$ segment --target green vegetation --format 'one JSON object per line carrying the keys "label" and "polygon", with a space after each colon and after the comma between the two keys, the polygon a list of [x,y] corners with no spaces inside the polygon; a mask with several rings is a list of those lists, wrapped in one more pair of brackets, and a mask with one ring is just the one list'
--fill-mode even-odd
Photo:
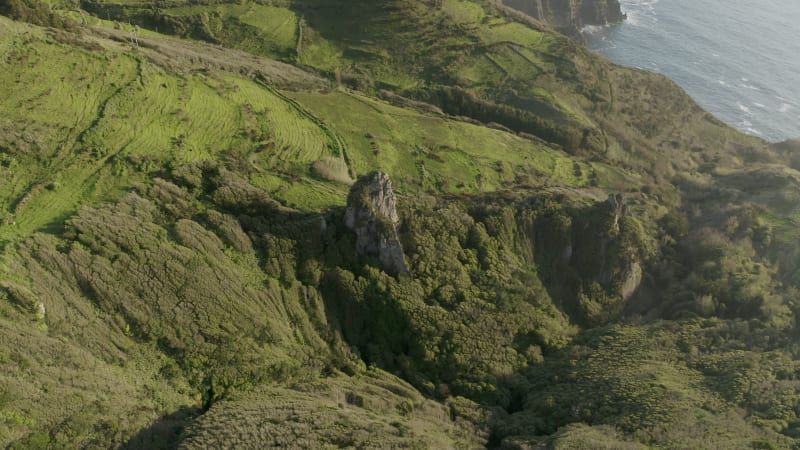
{"label": "green vegetation", "polygon": [[156,26],[175,34],[182,34],[186,33],[190,36],[196,29],[185,29],[187,19],[194,27],[202,27],[202,37],[210,36],[214,40],[228,46],[268,56],[289,58],[295,54],[299,33],[299,20],[296,14],[288,9],[258,4],[227,4],[217,5],[188,6],[168,9],[155,12]]}
{"label": "green vegetation", "polygon": [[[800,275],[797,142],[773,145],[739,134],[707,115],[672,83],[655,74],[616,67],[530,18],[486,0],[165,2],[13,0],[0,5],[0,323],[0,446],[11,448],[191,448],[293,445],[310,448],[794,448],[800,446],[798,326]],[[377,169],[391,176],[400,224],[381,223],[378,247],[397,236],[408,271],[389,276],[379,255],[356,254],[357,235],[345,224],[350,186]],[[388,196],[383,187],[360,181],[352,197]]]}
{"label": "green vegetation", "polygon": [[[188,429],[179,448],[184,449],[251,445],[256,441],[274,447],[297,446],[304,448],[382,447],[393,446],[400,448],[479,448],[482,436],[476,435],[468,414],[477,407],[463,398],[452,400],[448,406],[424,398],[410,385],[377,369],[370,369],[354,377],[332,376],[319,381],[295,384],[289,388],[275,388],[249,393],[246,397],[234,398],[214,406]],[[465,413],[456,413],[456,408],[466,409]]]}

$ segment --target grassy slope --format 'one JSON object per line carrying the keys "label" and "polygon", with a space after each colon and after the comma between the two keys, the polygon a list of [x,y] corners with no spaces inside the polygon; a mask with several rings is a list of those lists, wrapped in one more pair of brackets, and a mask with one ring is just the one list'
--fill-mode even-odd
{"label": "grassy slope", "polygon": [[[132,445],[176,444],[176,433],[203,406],[216,405],[186,432],[184,446],[249,439],[266,424],[286,420],[309,438],[342,444],[370,442],[367,431],[404,444],[463,447],[503,439],[510,445],[627,446],[631,440],[662,446],[693,446],[724,442],[731,448],[766,440],[785,446],[796,433],[792,349],[784,345],[792,320],[790,283],[797,266],[791,205],[800,179],[763,145],[711,120],[671,84],[651,74],[612,67],[557,35],[514,21],[487,3],[446,0],[435,10],[421,3],[306,2],[307,11],[251,4],[179,7],[161,13],[182,20],[206,14],[213,37],[225,45],[319,69],[330,80],[233,50],[140,33],[138,49],[129,45],[130,32],[99,29],[80,37],[0,19],[0,154],[2,223],[0,227],[0,332],[11,345],[0,348],[0,411],[2,444],[108,446],[134,439]],[[609,190],[643,189],[628,204],[659,241],[659,261],[649,261],[652,279],[631,307],[666,314],[722,315],[733,320],[599,329],[564,347],[575,332],[535,250],[554,240],[531,231],[553,228],[550,215],[525,208],[486,212],[486,205],[503,202],[476,194],[507,189],[529,194],[531,186],[578,199],[561,201],[579,231],[585,203]],[[348,179],[377,168],[390,171],[402,200],[422,193],[445,194],[450,206],[423,199],[406,214],[425,211],[403,231],[416,279],[391,280],[347,259],[348,235],[317,230],[323,212],[344,205]],[[395,96],[374,97],[381,88],[419,97],[431,86],[456,85],[576,129],[599,127],[607,140],[580,158],[538,140],[446,116]],[[352,350],[409,378],[428,395],[448,398],[448,390],[489,393],[491,413],[451,396],[448,412],[387,375],[377,375],[378,383],[401,398],[374,390],[376,381],[345,377],[285,387],[336,370],[363,373]],[[653,222],[669,212],[688,213],[691,230],[721,229],[710,244]],[[341,283],[351,310],[333,308],[319,278],[349,272],[354,286]],[[281,408],[286,397],[304,412],[330,406],[320,428],[312,430]],[[366,309],[396,337],[349,327]],[[513,215],[544,214],[536,225],[514,224]],[[711,256],[693,265],[680,257],[707,250]],[[741,321],[742,313],[754,301],[758,319]],[[408,42],[423,42],[430,51],[420,56]],[[587,398],[599,385],[609,396]],[[770,242],[755,239],[764,229],[772,233]],[[432,432],[429,419],[446,432]],[[350,349],[336,333],[344,330]]]}
{"label": "grassy slope", "polygon": [[[453,113],[479,118],[482,122],[496,121],[564,145],[569,152],[587,154],[618,166],[629,167],[662,183],[679,171],[698,170],[709,158],[727,166],[741,167],[740,153],[746,149],[764,149],[764,143],[746,137],[711,119],[676,86],[657,75],[641,71],[622,70],[598,58],[565,37],[547,31],[541,24],[525,19],[492,2],[455,0],[428,3],[419,1],[345,2],[334,0],[307,0],[283,7],[269,7],[269,17],[259,21],[259,26],[274,33],[260,42],[284,42],[296,34],[298,42],[295,54],[284,57],[341,82],[367,92],[386,89],[436,103]],[[215,16],[202,15],[205,8],[220,11],[219,16],[235,18],[229,27],[243,26],[255,6],[219,5],[178,8],[180,25],[165,30],[165,20],[134,6],[105,1],[96,3],[97,11],[134,17],[144,26],[217,42],[259,54],[275,56],[214,31]],[[455,86],[475,96],[479,103],[455,104],[441,97],[442,88]],[[513,109],[505,115],[477,111],[480,102],[505,104]],[[277,22],[287,13],[300,16],[296,33]],[[531,127],[532,116],[543,122]],[[426,48],[421,53],[410,41]],[[512,117],[525,117],[521,124]]]}
{"label": "grassy slope", "polygon": [[[451,183],[419,183],[419,166],[398,167],[400,192],[434,188],[459,192],[490,190],[512,185],[519,174],[542,174],[559,182],[586,184],[587,175],[576,178],[572,162],[561,153],[502,131],[488,129],[413,110],[403,109],[344,91],[282,93],[271,86],[222,70],[196,72],[160,57],[172,49],[134,50],[102,37],[85,37],[88,49],[59,41],[45,31],[0,18],[7,42],[16,44],[4,64],[21,69],[2,72],[17,88],[5,94],[3,109],[13,113],[5,117],[3,153],[12,180],[4,194],[7,219],[1,229],[6,247],[3,265],[4,327],[9,342],[25,339],[26,345],[5,355],[3,362],[28,370],[24,372],[10,371],[4,382],[3,415],[8,426],[3,442],[24,438],[29,446],[38,442],[102,444],[122,442],[158,415],[170,413],[167,419],[179,424],[198,407],[202,396],[197,390],[208,367],[185,366],[179,340],[198,338],[164,335],[165,325],[148,317],[169,316],[175,305],[157,306],[171,295],[188,296],[179,286],[158,288],[143,310],[121,305],[148,294],[134,288],[113,253],[138,247],[161,251],[175,245],[153,218],[132,218],[122,211],[137,211],[133,217],[149,210],[148,202],[114,209],[85,210],[66,229],[92,240],[71,244],[36,231],[62,232],[64,219],[86,205],[101,205],[137,188],[170,166],[175,170],[208,160],[221,160],[282,201],[309,210],[343,204],[347,186],[311,179],[310,164],[325,157],[348,158],[353,175],[373,169],[376,155],[359,139],[371,130],[404,129],[409,133],[387,137],[381,151],[386,160],[400,161],[415,151],[441,152],[446,156],[430,159],[429,177]],[[76,385],[58,390],[46,387],[54,383],[52,367],[72,366],[70,355],[88,351],[87,362],[70,369]],[[255,269],[214,250],[234,284]],[[175,259],[198,270],[183,242],[162,264]],[[57,359],[25,359],[24,354],[42,355],[33,348],[63,347]],[[141,409],[130,422],[114,425],[111,432],[96,417],[121,417]],[[39,383],[50,393],[42,396],[21,395],[23,385]],[[451,158],[462,160],[473,171],[453,171],[445,162]],[[134,272],[152,273],[161,257]],[[112,294],[119,299],[106,306],[93,303]],[[494,160],[484,155],[498,146],[505,149]],[[130,223],[139,230],[121,231],[119,220]],[[68,403],[72,408],[52,410],[47,405]],[[59,277],[81,281],[60,287]],[[282,350],[268,351],[273,364]],[[136,197],[126,197],[122,205],[137,204]],[[353,108],[336,109],[343,100],[351,103]],[[365,116],[368,110],[371,122],[355,127]],[[59,90],[43,89],[42,78]],[[104,392],[103,400],[94,400],[94,392]],[[225,321],[225,315],[210,313],[210,317]],[[134,246],[118,239],[137,239]],[[216,344],[203,351],[214,355]],[[213,287],[211,297],[224,296]],[[526,149],[522,157],[511,149]],[[491,175],[506,170],[505,178]],[[480,185],[479,173],[488,174]],[[64,256],[55,249],[65,245]],[[46,312],[37,316],[41,304]],[[193,328],[187,323],[182,334]],[[179,395],[166,394],[177,388]]]}
{"label": "grassy slope", "polygon": [[492,191],[513,185],[518,177],[530,179],[532,184],[549,183],[560,185],[581,186],[588,184],[591,165],[577,162],[580,169],[576,170],[573,160],[563,153],[541,144],[501,131],[400,108],[354,93],[338,92],[324,95],[300,92],[291,95],[326,119],[344,137],[355,172],[362,174],[377,167],[399,179],[400,191],[423,188],[447,192],[471,192]]}
{"label": "grassy slope", "polygon": [[[343,204],[345,189],[322,181],[299,184],[286,180],[287,176],[308,178],[311,163],[328,158],[349,158],[350,175],[363,174],[375,167],[384,167],[398,177],[401,192],[428,189],[447,192],[477,192],[494,190],[517,183],[586,185],[595,166],[601,188],[615,181],[603,176],[615,171],[600,163],[574,162],[562,153],[505,132],[454,121],[427,113],[402,109],[351,92],[292,92],[293,101],[272,88],[234,74],[222,72],[177,72],[146,52],[125,52],[125,48],[111,41],[100,40],[101,49],[90,51],[53,41],[38,30],[30,31],[6,20],[4,38],[9,51],[5,62],[20,70],[5,70],[3,108],[12,113],[3,117],[3,146],[11,150],[2,166],[10,174],[2,198],[7,225],[0,228],[4,240],[19,238],[47,226],[55,226],[81,203],[109,200],[166,163],[176,164],[220,158],[239,165],[279,199],[300,208],[316,208]],[[151,42],[142,37],[142,46]],[[149,45],[165,45],[162,40]]]}
{"label": "grassy slope", "polygon": [[238,447],[251,445],[256,442],[268,447],[298,446],[303,448],[382,447],[455,449],[460,448],[480,448],[475,431],[466,420],[451,422],[449,407],[424,398],[411,386],[399,379],[376,369],[371,369],[360,375],[352,377],[333,377],[316,382],[297,384],[288,388],[276,387],[250,395],[234,398],[213,408],[189,429],[179,448],[184,449],[205,448],[209,446]]}
{"label": "grassy slope", "polygon": [[[2,329],[5,342],[17,344],[3,348],[3,416],[6,422],[2,437],[6,443],[19,439],[51,441],[52,445],[102,447],[121,444],[152,421],[167,413],[184,418],[205,402],[237,382],[242,372],[256,370],[275,379],[296,377],[301,366],[308,375],[326,358],[325,346],[297,300],[305,295],[298,287],[280,286],[262,273],[253,254],[227,254],[219,238],[182,214],[194,215],[195,211],[189,204],[169,215],[171,225],[163,224],[159,206],[168,209],[173,203],[156,204],[132,193],[115,206],[85,209],[70,221],[72,239],[62,240],[37,233],[3,258],[3,306]],[[182,204],[179,188],[162,182],[141,195]]]}

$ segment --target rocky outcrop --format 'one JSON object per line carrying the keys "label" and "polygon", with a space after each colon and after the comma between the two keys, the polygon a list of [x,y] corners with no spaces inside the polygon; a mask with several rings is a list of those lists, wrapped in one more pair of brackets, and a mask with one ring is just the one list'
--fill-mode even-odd
{"label": "rocky outcrop", "polygon": [[396,201],[388,175],[381,172],[373,172],[361,178],[352,186],[348,198],[347,208],[345,214],[345,225],[356,234],[356,253],[363,256],[373,256],[378,258],[381,268],[386,272],[393,275],[408,272],[403,251],[397,233],[397,227],[399,220],[396,209]]}
{"label": "rocky outcrop", "polygon": [[613,228],[618,231],[619,223],[620,219],[624,217],[627,213],[627,206],[624,202],[621,194],[610,194],[607,201],[612,211],[613,215]]}
{"label": "rocky outcrop", "polygon": [[[620,291],[623,300],[626,301],[632,297],[638,289],[642,281],[643,273],[641,265],[637,259],[629,262],[619,277],[622,281]],[[610,194],[607,202],[613,214],[613,223],[612,228],[618,232],[620,227],[620,221],[628,214],[628,209],[621,194]],[[600,276],[609,282],[614,278],[612,273],[608,272]]]}
{"label": "rocky outcrop", "polygon": [[626,17],[622,10],[618,0],[585,0],[577,3],[580,5],[578,14],[575,18],[575,24],[581,28],[586,25],[604,25],[622,22]]}
{"label": "rocky outcrop", "polygon": [[[605,269],[599,278],[608,284],[614,279],[621,280],[621,293],[624,300],[626,300],[634,294],[638,288],[642,278],[642,269],[638,260],[634,259],[629,261],[625,264],[623,269],[612,267],[616,264],[611,263],[606,266],[605,261],[604,262]],[[607,201],[608,208],[611,210],[611,221],[610,231],[615,236],[614,240],[620,239],[621,227],[621,222],[628,214],[628,208],[621,194],[610,194]],[[611,242],[603,240],[603,249]],[[608,257],[604,252],[604,259]],[[620,259],[618,255],[614,260]]]}
{"label": "rocky outcrop", "polygon": [[641,264],[637,261],[635,261],[630,263],[628,267],[623,274],[622,280],[624,280],[621,289],[621,294],[623,301],[627,301],[638,291],[643,279],[643,270]]}
{"label": "rocky outcrop", "polygon": [[618,0],[503,0],[504,4],[531,16],[550,25],[557,30],[571,36],[577,36],[585,25],[604,25],[621,22],[625,19]]}
{"label": "rocky outcrop", "polygon": [[[546,234],[539,238],[541,249],[548,249],[549,244],[541,241],[561,243],[559,247],[549,247],[550,251],[557,248],[559,264],[556,269],[560,273],[552,280],[559,286],[554,292],[558,293],[570,310],[577,322],[587,326],[598,326],[618,318],[627,304],[640,290],[645,275],[643,261],[647,251],[647,239],[639,222],[631,212],[622,195],[613,193],[605,200],[573,213],[569,228],[563,237]],[[539,264],[545,268],[554,259],[539,258]],[[555,222],[542,222],[541,226],[555,228]]]}

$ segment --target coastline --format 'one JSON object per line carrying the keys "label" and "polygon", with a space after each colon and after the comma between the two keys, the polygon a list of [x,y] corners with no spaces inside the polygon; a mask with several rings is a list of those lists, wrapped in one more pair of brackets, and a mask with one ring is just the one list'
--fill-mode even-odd
{"label": "coastline", "polygon": [[579,0],[572,2],[565,2],[554,0],[503,0],[503,4],[549,25],[555,30],[585,44],[583,37],[582,30],[585,26],[596,26],[620,23],[628,18],[622,10],[619,0]]}
{"label": "coastline", "polygon": [[[742,17],[751,11],[745,8],[730,11],[724,16],[706,24],[692,18],[700,15],[703,11],[699,5],[692,5],[695,9],[682,14],[680,5],[660,2],[632,3],[623,1],[623,8],[628,17],[623,23],[585,26],[580,30],[586,47],[620,65],[663,74],[678,84],[700,105],[720,120],[745,133],[774,143],[800,137],[800,100],[792,87],[798,82],[798,65],[778,43],[782,32],[780,28],[768,36],[750,43],[750,36],[759,34],[759,25]],[[736,21],[744,22],[743,29],[750,31],[737,41],[738,34],[730,29]],[[765,15],[778,15],[777,11],[761,11]],[[791,13],[800,17],[800,8]]]}

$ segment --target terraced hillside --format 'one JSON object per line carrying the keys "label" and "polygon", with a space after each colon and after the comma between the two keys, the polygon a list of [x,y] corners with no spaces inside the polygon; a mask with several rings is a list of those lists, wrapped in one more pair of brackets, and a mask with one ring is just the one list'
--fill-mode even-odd
{"label": "terraced hillside", "polygon": [[[373,94],[384,90],[432,103],[451,114],[471,117],[484,123],[495,122],[517,131],[528,132],[555,143],[574,154],[590,155],[617,165],[624,165],[653,175],[701,168],[699,153],[722,158],[739,152],[733,142],[748,147],[763,147],[763,143],[747,139],[711,119],[675,85],[652,73],[616,70],[609,63],[592,56],[585,48],[526,16],[492,1],[446,0],[433,2],[389,0],[380,2],[321,0],[243,7],[225,3],[154,10],[132,3],[117,3],[103,0],[83,5],[98,15],[136,23],[149,29],[213,42],[267,56],[276,56],[229,35],[257,35],[248,21],[255,9],[272,18],[258,22],[262,32],[268,26],[278,42],[296,38],[295,54],[282,56],[282,60],[299,64],[339,83]],[[673,167],[651,168],[650,164],[665,154],[670,154]],[[283,17],[295,16],[297,27],[285,27]],[[631,104],[641,105],[642,110],[629,108]]]}
{"label": "terraced hillside", "polygon": [[[0,445],[12,448],[206,448],[210,447],[403,448],[788,448],[799,444],[797,328],[800,248],[796,240],[800,183],[795,142],[772,146],[738,133],[709,116],[671,82],[651,73],[617,67],[535,20],[490,1],[459,0],[240,2],[141,2],[9,0],[0,6],[0,372]],[[386,273],[379,253],[362,251],[363,224],[357,216],[381,232],[375,242],[397,239],[407,270],[394,277]],[[347,201],[352,183],[377,169],[389,175],[392,184],[356,189]],[[397,211],[354,210],[374,202],[383,209],[396,196]]]}

